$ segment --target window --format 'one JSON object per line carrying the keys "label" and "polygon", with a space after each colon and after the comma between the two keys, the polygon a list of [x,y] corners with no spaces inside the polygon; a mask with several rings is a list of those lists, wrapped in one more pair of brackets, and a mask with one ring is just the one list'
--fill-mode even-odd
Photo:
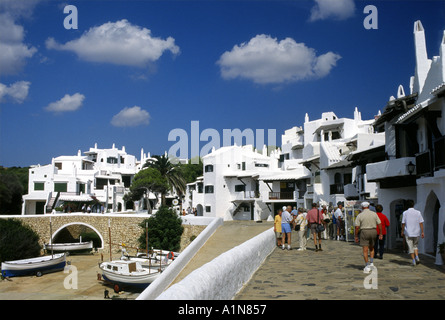
{"label": "window", "polygon": [[209,186],[205,186],[205,193],[214,193],[214,186],[212,185],[207,185]]}
{"label": "window", "polygon": [[243,185],[235,185],[235,192],[240,192],[245,191],[245,185],[241,184]]}
{"label": "window", "polygon": [[108,180],[106,179],[100,178],[96,178],[96,181],[95,188],[99,190],[103,190],[105,186],[109,185],[108,184]]}
{"label": "window", "polygon": [[67,184],[66,182],[62,183],[58,182],[60,183],[54,183],[54,191],[57,192],[67,192]]}
{"label": "window", "polygon": [[44,189],[44,182],[34,182],[34,190],[37,191],[43,191]]}
{"label": "window", "polygon": [[118,159],[115,157],[108,157],[107,159],[107,163],[112,164],[116,164],[118,163]]}
{"label": "window", "polygon": [[55,168],[56,167],[60,170],[62,170],[62,163],[60,162],[56,162],[55,164]]}
{"label": "window", "polygon": [[205,208],[206,212],[211,212],[211,206],[206,206]]}
{"label": "window", "polygon": [[289,153],[285,154],[281,154],[279,160],[279,162],[284,162],[284,160],[288,160],[289,158]]}
{"label": "window", "polygon": [[243,171],[246,170],[246,162],[242,162],[242,169]]}
{"label": "window", "polygon": [[255,167],[267,167],[270,165],[266,164],[260,163],[255,163]]}
{"label": "window", "polygon": [[213,165],[206,165],[205,168],[205,172],[213,172]]}

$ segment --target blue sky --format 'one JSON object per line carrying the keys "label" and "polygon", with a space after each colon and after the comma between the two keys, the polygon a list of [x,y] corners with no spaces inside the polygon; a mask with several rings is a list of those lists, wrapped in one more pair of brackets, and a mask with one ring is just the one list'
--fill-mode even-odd
{"label": "blue sky", "polygon": [[[122,147],[139,158],[141,148],[152,154],[161,154],[175,144],[167,139],[170,131],[177,128],[190,132],[191,121],[199,121],[200,131],[209,128],[216,129],[222,135],[223,129],[276,129],[277,145],[284,130],[303,123],[306,111],[312,120],[320,117],[322,112],[333,111],[340,117],[353,117],[354,108],[358,107],[363,119],[370,119],[384,108],[391,95],[396,95],[399,83],[409,92],[409,79],[414,73],[413,23],[420,19],[425,29],[429,58],[439,54],[439,45],[445,29],[445,1],[390,1],[316,0],[272,1],[200,0],[194,1],[108,0],[86,1],[30,0],[22,1],[0,0],[0,166],[24,166],[49,163],[52,157],[77,154],[77,150],[86,151],[97,142],[99,148]],[[368,15],[362,11],[368,5],[374,5],[378,11],[378,29],[365,30],[363,22]],[[64,20],[69,15],[63,12],[67,4],[77,7],[78,29],[64,29]]]}

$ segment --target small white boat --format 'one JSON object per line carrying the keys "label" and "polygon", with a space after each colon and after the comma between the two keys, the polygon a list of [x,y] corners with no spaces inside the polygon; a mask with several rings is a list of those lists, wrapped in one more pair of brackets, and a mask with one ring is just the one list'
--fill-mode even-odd
{"label": "small white boat", "polygon": [[65,251],[63,252],[70,251],[76,251],[91,250],[93,247],[93,243],[94,242],[90,241],[89,242],[85,242],[65,243],[60,243],[46,244],[44,245],[44,249],[48,251],[54,250],[55,251]]}
{"label": "small white boat", "polygon": [[60,254],[49,255],[33,258],[2,262],[1,267],[1,273],[3,277],[12,277],[16,276],[25,275],[35,274],[36,276],[40,276],[44,273],[53,272],[63,270],[66,264],[66,257],[65,253],[58,253]]}
{"label": "small white boat", "polygon": [[139,261],[123,260],[113,260],[115,261],[104,262],[99,265],[99,267],[102,271],[102,275],[104,280],[114,285],[115,292],[119,292],[121,287],[126,286],[130,286],[142,288],[146,287],[156,279],[160,275],[160,271],[155,268],[143,268]]}

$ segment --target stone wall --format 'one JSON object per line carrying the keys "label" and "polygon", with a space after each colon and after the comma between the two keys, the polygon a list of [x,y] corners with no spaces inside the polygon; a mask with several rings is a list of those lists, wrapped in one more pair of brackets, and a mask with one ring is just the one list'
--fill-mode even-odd
{"label": "stone wall", "polygon": [[[62,230],[71,225],[70,229],[75,230],[74,225],[83,225],[89,228],[94,232],[98,234],[102,241],[102,247],[98,251],[109,253],[110,232],[111,233],[112,251],[114,254],[120,250],[119,244],[124,243],[127,247],[130,254],[137,252],[131,249],[138,247],[138,239],[145,230],[138,225],[149,217],[145,216],[113,215],[89,214],[57,214],[55,215],[14,216],[14,218],[20,219],[23,223],[30,226],[39,235],[40,239],[39,243],[43,247],[44,243],[48,243],[51,236],[51,231],[54,237]],[[184,230],[181,238],[180,251],[182,251],[190,244],[191,240],[197,236],[205,229],[206,225],[197,225],[183,224]],[[107,226],[110,222],[110,228]],[[6,218],[5,216],[0,218]]]}

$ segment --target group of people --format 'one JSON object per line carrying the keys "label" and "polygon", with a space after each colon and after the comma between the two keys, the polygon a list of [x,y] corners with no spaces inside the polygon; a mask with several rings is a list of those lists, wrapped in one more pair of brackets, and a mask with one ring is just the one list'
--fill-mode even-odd
{"label": "group of people", "polygon": [[277,239],[277,245],[283,249],[292,250],[291,243],[291,234],[292,230],[298,231],[300,249],[299,247],[298,251],[302,251],[306,250],[308,235],[308,231],[312,234],[316,250],[317,251],[322,251],[321,238],[322,232],[326,231],[326,225],[329,221],[330,217],[327,212],[323,212],[317,208],[317,203],[312,203],[312,209],[307,212],[302,208],[297,209],[290,206],[284,207],[278,210],[278,214],[275,216],[274,229]]}
{"label": "group of people", "polygon": [[[274,230],[276,234],[277,245],[283,249],[292,250],[291,243],[291,234],[293,230],[298,231],[300,251],[306,250],[307,242],[309,238],[308,234],[312,234],[316,252],[323,251],[322,246],[322,234],[325,233],[324,239],[327,239],[326,232],[331,235],[328,227],[335,225],[332,229],[336,227],[337,240],[341,240],[344,235],[344,215],[342,203],[338,203],[338,208],[329,214],[325,206],[319,209],[317,204],[313,203],[311,209],[306,213],[303,208],[298,209],[288,206],[278,210],[274,223]],[[373,262],[374,258],[383,259],[387,229],[390,224],[386,215],[382,213],[383,209],[381,205],[372,206],[369,202],[365,201],[361,203],[362,210],[357,216],[354,223],[354,239],[363,249],[363,256],[365,264],[364,272],[369,274],[374,266]],[[423,228],[423,219],[421,214],[418,210],[414,209],[414,201],[407,200],[408,210],[403,212],[402,225],[402,236],[405,236],[407,242],[413,265],[420,263],[417,246],[419,238],[424,237]],[[335,239],[335,236],[331,236],[330,239]]]}
{"label": "group of people", "polygon": [[184,210],[183,208],[182,213],[183,216],[192,214],[196,216],[197,216],[197,209],[195,208],[188,207],[186,212],[185,208]]}

